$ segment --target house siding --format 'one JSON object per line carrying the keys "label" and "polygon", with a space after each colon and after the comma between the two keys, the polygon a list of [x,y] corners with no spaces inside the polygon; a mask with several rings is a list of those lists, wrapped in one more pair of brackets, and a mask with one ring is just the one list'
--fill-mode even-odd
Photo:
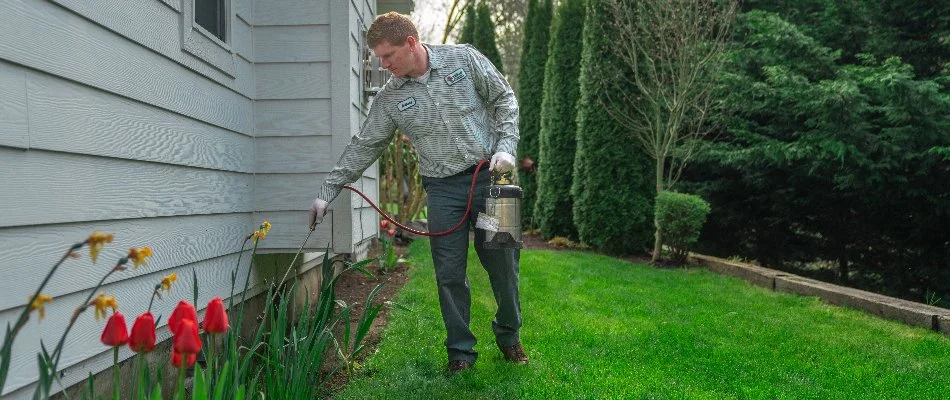
{"label": "house siding", "polygon": [[[0,325],[14,322],[25,302],[70,244],[83,241],[93,230],[114,233],[116,242],[106,246],[94,267],[87,258],[67,261],[43,291],[55,297],[43,322],[32,317],[13,345],[12,368],[2,395],[11,399],[31,397],[37,377],[36,356],[41,342],[54,347],[74,310],[110,267],[129,247],[151,246],[155,255],[147,267],[115,273],[100,290],[116,297],[129,322],[147,308],[152,290],[165,274],[179,274],[171,296],[155,301],[152,313],[168,316],[179,299],[191,299],[192,273],[199,278],[199,309],[214,296],[229,296],[232,270],[237,266],[239,289],[251,263],[241,252],[241,239],[267,218],[275,226],[260,247],[263,252],[296,252],[307,233],[305,221],[312,197],[364,116],[358,55],[360,29],[374,13],[366,2],[343,0],[230,0],[228,39],[225,44],[191,28],[192,3],[180,0],[6,0],[0,7],[0,274]],[[329,243],[335,253],[363,253],[379,221],[363,201],[354,203],[347,193],[334,203],[326,224],[320,224],[308,242],[306,259],[317,258]],[[71,386],[112,365],[112,353],[98,342],[103,322],[94,320],[87,310],[69,334],[60,366],[64,385]],[[359,182],[375,200],[376,170],[374,165]],[[265,273],[254,270],[251,275],[251,294],[259,292]],[[164,318],[158,332],[160,340],[170,337]],[[120,360],[133,354],[123,346]]]}

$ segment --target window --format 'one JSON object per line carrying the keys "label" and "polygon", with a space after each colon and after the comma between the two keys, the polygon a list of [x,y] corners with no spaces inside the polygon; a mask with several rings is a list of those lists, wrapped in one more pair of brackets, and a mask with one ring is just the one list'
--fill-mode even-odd
{"label": "window", "polygon": [[194,0],[195,22],[200,26],[223,42],[227,42],[226,37],[226,13],[225,0]]}

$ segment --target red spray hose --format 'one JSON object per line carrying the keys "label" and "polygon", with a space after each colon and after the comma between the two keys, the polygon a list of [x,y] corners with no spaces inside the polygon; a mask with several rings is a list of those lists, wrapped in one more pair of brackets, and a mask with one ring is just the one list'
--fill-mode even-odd
{"label": "red spray hose", "polygon": [[462,226],[467,218],[470,211],[478,173],[483,166],[490,161],[483,159],[477,166],[472,178],[471,188],[468,197],[467,208],[461,220],[453,227],[445,231],[432,233],[419,231],[408,227],[397,222],[384,212],[371,200],[367,196],[357,189],[349,185],[342,186],[352,191],[359,195],[369,203],[380,215],[400,228],[417,235],[430,236],[441,236],[446,235],[456,230]]}

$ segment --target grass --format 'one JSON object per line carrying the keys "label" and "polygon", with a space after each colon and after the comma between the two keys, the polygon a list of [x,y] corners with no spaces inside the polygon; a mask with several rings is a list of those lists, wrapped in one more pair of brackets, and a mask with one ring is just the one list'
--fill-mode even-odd
{"label": "grass", "polygon": [[774,292],[701,269],[659,269],[584,252],[523,251],[521,264],[522,338],[531,361],[526,367],[506,364],[494,345],[490,326],[495,307],[486,275],[472,252],[469,257],[469,274],[472,290],[472,327],[479,341],[480,356],[475,369],[450,378],[445,376],[444,328],[441,321],[428,241],[418,240],[410,248],[413,265],[410,279],[396,300],[414,311],[394,310],[378,349],[338,398],[343,399],[635,399],[851,399],[868,398],[945,399],[950,390],[950,339],[930,331],[876,318],[858,311],[827,305],[815,299]]}

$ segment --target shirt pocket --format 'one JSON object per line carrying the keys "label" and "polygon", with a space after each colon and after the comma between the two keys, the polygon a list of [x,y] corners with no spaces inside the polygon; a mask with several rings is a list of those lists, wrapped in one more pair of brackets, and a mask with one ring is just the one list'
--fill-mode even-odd
{"label": "shirt pocket", "polygon": [[404,134],[414,141],[421,139],[432,134],[432,125],[437,118],[424,112],[419,104],[417,104],[401,111],[395,109],[395,121],[398,129]]}

